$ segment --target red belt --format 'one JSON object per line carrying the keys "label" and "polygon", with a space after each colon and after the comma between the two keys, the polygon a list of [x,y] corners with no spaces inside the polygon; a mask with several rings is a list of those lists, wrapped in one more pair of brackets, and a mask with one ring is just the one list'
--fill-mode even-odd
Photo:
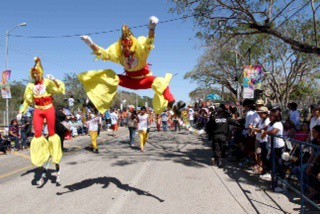
{"label": "red belt", "polygon": [[125,70],[126,75],[130,77],[135,77],[144,76],[148,75],[151,71],[150,72],[149,64],[147,64],[144,68],[136,71],[129,71]]}
{"label": "red belt", "polygon": [[53,103],[53,99],[52,96],[47,96],[49,97],[34,98],[35,105],[40,106],[45,106]]}

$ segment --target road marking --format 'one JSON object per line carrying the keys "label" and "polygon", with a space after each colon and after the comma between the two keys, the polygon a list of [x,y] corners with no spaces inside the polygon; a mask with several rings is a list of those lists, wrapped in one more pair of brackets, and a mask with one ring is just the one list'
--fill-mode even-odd
{"label": "road marking", "polygon": [[2,179],[21,172],[24,171],[26,171],[34,167],[35,166],[31,165],[29,166],[15,170],[10,172],[3,175],[0,175],[0,179]]}
{"label": "road marking", "polygon": [[[133,191],[129,191],[122,194],[120,193],[118,197],[118,200],[114,201],[114,204],[113,202],[111,208],[110,206],[106,213],[110,214],[121,213],[122,208],[123,208],[125,203],[128,199],[131,194],[135,194],[134,193]],[[130,186],[134,186],[138,184],[138,183],[141,179],[143,175],[146,171],[148,167],[149,167],[151,163],[149,162],[144,162],[138,173],[135,176],[128,184],[130,184]]]}
{"label": "road marking", "polygon": [[14,152],[13,155],[22,157],[28,160],[31,160],[30,156],[17,152]]}

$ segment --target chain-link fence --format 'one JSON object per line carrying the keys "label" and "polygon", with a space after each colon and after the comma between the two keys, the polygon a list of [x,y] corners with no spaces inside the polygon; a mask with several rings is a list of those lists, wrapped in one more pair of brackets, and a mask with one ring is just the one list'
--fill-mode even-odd
{"label": "chain-link fence", "polygon": [[7,122],[7,112],[5,111],[0,111],[0,126],[3,127],[9,125],[11,120],[16,118],[16,117],[18,113],[18,111],[9,111],[8,114],[8,125]]}

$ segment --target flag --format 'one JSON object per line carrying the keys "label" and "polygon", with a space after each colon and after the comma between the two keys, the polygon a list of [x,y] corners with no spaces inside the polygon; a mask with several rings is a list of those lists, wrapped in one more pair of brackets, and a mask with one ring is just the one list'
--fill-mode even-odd
{"label": "flag", "polygon": [[10,84],[9,81],[11,74],[11,70],[5,70],[4,72],[3,70],[2,77],[1,88],[1,92],[2,98],[6,99],[11,98]]}

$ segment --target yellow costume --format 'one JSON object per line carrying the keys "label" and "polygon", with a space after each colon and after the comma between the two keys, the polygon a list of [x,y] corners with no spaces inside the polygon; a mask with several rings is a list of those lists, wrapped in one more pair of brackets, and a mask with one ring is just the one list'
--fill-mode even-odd
{"label": "yellow costume", "polygon": [[[116,94],[118,85],[132,89],[146,89],[151,88],[156,92],[153,101],[153,106],[157,115],[167,109],[168,103],[174,103],[175,100],[168,87],[172,77],[172,74],[166,74],[165,78],[152,76],[152,74],[147,63],[148,56],[154,47],[154,38],[147,38],[142,36],[137,39],[133,36],[130,30],[123,27],[123,31],[128,30],[125,40],[123,37],[117,42],[108,47],[106,50],[98,46],[98,50],[94,52],[98,60],[109,61],[122,65],[124,67],[126,75],[118,75],[112,70],[89,71],[79,75],[79,79],[84,86],[85,89],[89,98],[99,111],[99,112],[103,113],[109,109]],[[129,39],[130,45],[126,52],[124,48],[124,40],[126,43]]]}
{"label": "yellow costume", "polygon": [[[56,121],[55,114],[55,109],[53,105],[53,101],[52,94],[65,94],[65,87],[64,83],[60,81],[55,79],[51,80],[52,79],[43,78],[43,69],[39,58],[37,58],[35,67],[31,69],[31,76],[35,81],[35,83],[29,83],[26,88],[24,96],[24,101],[19,111],[19,114],[23,114],[26,113],[27,109],[34,104],[35,109],[34,114],[33,121],[35,133],[35,137],[31,140],[31,146],[30,150],[32,163],[37,166],[41,166],[45,164],[51,155],[52,163],[58,164],[60,163],[62,156],[61,142],[59,136],[55,132],[55,125]],[[46,118],[49,132],[49,138],[48,140],[42,136],[44,120]]]}

